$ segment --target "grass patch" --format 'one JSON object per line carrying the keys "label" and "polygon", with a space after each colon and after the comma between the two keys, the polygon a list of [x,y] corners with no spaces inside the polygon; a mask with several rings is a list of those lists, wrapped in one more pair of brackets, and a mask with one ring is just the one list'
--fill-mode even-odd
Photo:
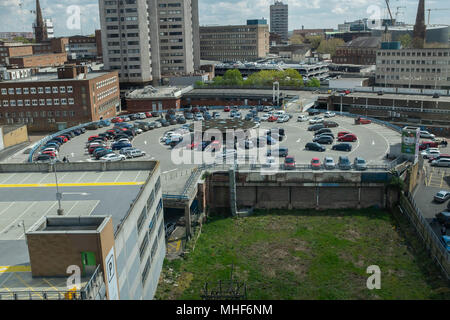
{"label": "grass patch", "polygon": [[[448,285],[426,254],[407,223],[382,210],[371,209],[366,210],[294,211],[258,211],[252,216],[244,218],[212,218],[205,224],[195,250],[183,259],[165,262],[156,297],[158,299],[199,299],[205,284],[229,279],[232,264],[234,264],[234,277],[247,283],[248,299],[437,299],[450,299],[450,293]],[[369,265],[378,265],[381,269],[381,290],[368,290],[366,286],[367,277],[366,270]]]}

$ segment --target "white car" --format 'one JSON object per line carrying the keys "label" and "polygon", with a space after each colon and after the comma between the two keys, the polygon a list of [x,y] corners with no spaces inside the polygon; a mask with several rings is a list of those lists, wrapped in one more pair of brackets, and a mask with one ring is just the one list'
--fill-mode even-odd
{"label": "white car", "polygon": [[135,129],[135,132],[138,134],[142,134],[143,132],[143,130],[138,128],[139,129]]}
{"label": "white car", "polygon": [[268,120],[270,116],[269,114],[265,114],[261,116],[260,120],[263,121],[268,121]]}
{"label": "white car", "polygon": [[279,118],[280,117],[284,116],[286,114],[285,111],[280,110],[280,111],[275,112],[275,114],[274,115]]}
{"label": "white car", "polygon": [[336,114],[333,112],[329,112],[328,110],[325,114],[325,117],[328,118],[335,117]]}
{"label": "white car", "polygon": [[420,138],[433,139],[437,138],[436,137],[435,135],[428,132],[428,131],[423,130],[421,131],[420,132]]}
{"label": "white car", "polygon": [[118,140],[117,143],[130,143],[131,144],[130,140],[125,138]]}
{"label": "white car", "polygon": [[421,156],[422,155],[424,159],[434,158],[440,156],[440,150],[437,148],[430,148],[426,150],[422,152],[421,151]]}
{"label": "white car", "polygon": [[309,117],[305,115],[299,115],[297,119],[298,122],[304,122],[309,120]]}
{"label": "white car", "polygon": [[147,118],[145,113],[139,113],[138,115],[139,119],[146,119]]}
{"label": "white car", "polygon": [[126,160],[126,157],[124,156],[125,155],[112,153],[100,158],[101,161],[106,162],[117,162],[121,161]]}
{"label": "white car", "polygon": [[197,113],[194,117],[194,121],[204,121],[204,119],[202,115],[198,114]]}
{"label": "white car", "polygon": [[263,110],[265,112],[269,112],[273,110],[273,107],[269,106],[265,106]]}
{"label": "white car", "polygon": [[324,122],[324,118],[320,117],[315,117],[309,120],[310,125],[311,124],[319,124]]}

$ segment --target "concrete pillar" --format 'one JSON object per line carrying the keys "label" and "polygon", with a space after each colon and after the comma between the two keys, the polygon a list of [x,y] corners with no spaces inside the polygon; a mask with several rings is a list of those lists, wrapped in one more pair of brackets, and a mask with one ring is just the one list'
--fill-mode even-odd
{"label": "concrete pillar", "polygon": [[320,209],[319,208],[319,189],[321,188],[317,187],[316,188],[316,210]]}
{"label": "concrete pillar", "polygon": [[184,214],[186,225],[186,240],[188,240],[191,238],[192,232],[192,228],[190,210],[190,205],[188,202],[185,207],[185,214]]}
{"label": "concrete pillar", "polygon": [[292,202],[292,187],[288,187],[288,210],[292,210],[293,209]]}
{"label": "concrete pillar", "polygon": [[359,186],[358,189],[358,204],[357,208],[360,209],[361,209],[361,192],[362,194],[361,186]]}

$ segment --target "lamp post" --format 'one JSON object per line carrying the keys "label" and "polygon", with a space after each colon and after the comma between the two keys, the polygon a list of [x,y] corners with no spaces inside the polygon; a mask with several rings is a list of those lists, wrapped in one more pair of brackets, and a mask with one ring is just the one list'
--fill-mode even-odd
{"label": "lamp post", "polygon": [[56,198],[58,202],[58,206],[57,215],[59,216],[63,216],[64,214],[64,210],[63,210],[61,205],[62,193],[60,193],[59,188],[57,175],[56,166],[56,161],[52,162],[52,163],[54,170],[56,186]]}

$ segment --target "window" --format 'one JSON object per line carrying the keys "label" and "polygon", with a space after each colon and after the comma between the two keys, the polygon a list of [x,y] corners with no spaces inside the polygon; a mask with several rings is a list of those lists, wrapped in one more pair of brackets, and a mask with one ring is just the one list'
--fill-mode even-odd
{"label": "window", "polygon": [[74,99],[73,98],[69,98],[68,101],[69,105],[73,105],[74,103]]}
{"label": "window", "polygon": [[3,95],[7,95],[7,89],[6,88],[2,88],[1,90],[1,94]]}
{"label": "window", "polygon": [[72,93],[73,91],[73,87],[72,86],[68,86],[67,89],[67,93]]}
{"label": "window", "polygon": [[140,233],[142,229],[142,227],[147,217],[147,209],[144,207],[137,221],[137,225],[138,233]]}
{"label": "window", "polygon": [[41,87],[38,88],[38,93],[41,94],[45,93],[44,92],[44,89]]}
{"label": "window", "polygon": [[33,99],[32,101],[32,105],[35,106],[39,105],[38,104],[38,100],[37,99]]}
{"label": "window", "polygon": [[45,87],[45,92],[46,94],[50,94],[51,92],[51,87]]}
{"label": "window", "polygon": [[41,106],[45,106],[45,99],[39,99],[39,105]]}
{"label": "window", "polygon": [[23,93],[24,95],[28,95],[29,93],[29,88],[23,88]]}
{"label": "window", "polygon": [[10,95],[14,95],[14,88],[9,88],[8,91],[9,96]]}
{"label": "window", "polygon": [[17,102],[17,106],[21,107],[25,104],[23,104],[23,100],[18,100]]}
{"label": "window", "polygon": [[53,93],[56,94],[58,93],[58,87],[53,87],[52,90]]}
{"label": "window", "polygon": [[7,100],[3,100],[3,107],[8,107],[9,105],[9,101]]}
{"label": "window", "polygon": [[59,105],[60,103],[59,99],[54,99],[53,102],[54,105]]}
{"label": "window", "polygon": [[16,94],[18,95],[22,94],[22,89],[20,88],[16,88]]}
{"label": "window", "polygon": [[146,262],[145,266],[142,273],[142,284],[144,285],[148,275],[150,269],[151,263],[151,257],[148,257],[147,261]]}
{"label": "window", "polygon": [[144,238],[141,243],[140,248],[139,246],[139,251],[141,259],[142,259],[148,246],[149,237],[147,232]]}
{"label": "window", "polygon": [[30,88],[31,94],[36,94],[36,88]]}
{"label": "window", "polygon": [[50,106],[53,104],[52,101],[53,103],[52,99],[47,99],[46,102],[47,105]]}
{"label": "window", "polygon": [[15,107],[16,105],[16,101],[14,100],[10,100],[10,105],[11,107]]}
{"label": "window", "polygon": [[30,105],[30,100],[25,100],[25,106],[30,106],[31,104]]}
{"label": "window", "polygon": [[59,89],[60,93],[66,93],[66,88],[63,86],[62,85]]}
{"label": "window", "polygon": [[153,189],[147,201],[147,205],[148,211],[150,211],[153,205],[155,198],[155,192]]}

